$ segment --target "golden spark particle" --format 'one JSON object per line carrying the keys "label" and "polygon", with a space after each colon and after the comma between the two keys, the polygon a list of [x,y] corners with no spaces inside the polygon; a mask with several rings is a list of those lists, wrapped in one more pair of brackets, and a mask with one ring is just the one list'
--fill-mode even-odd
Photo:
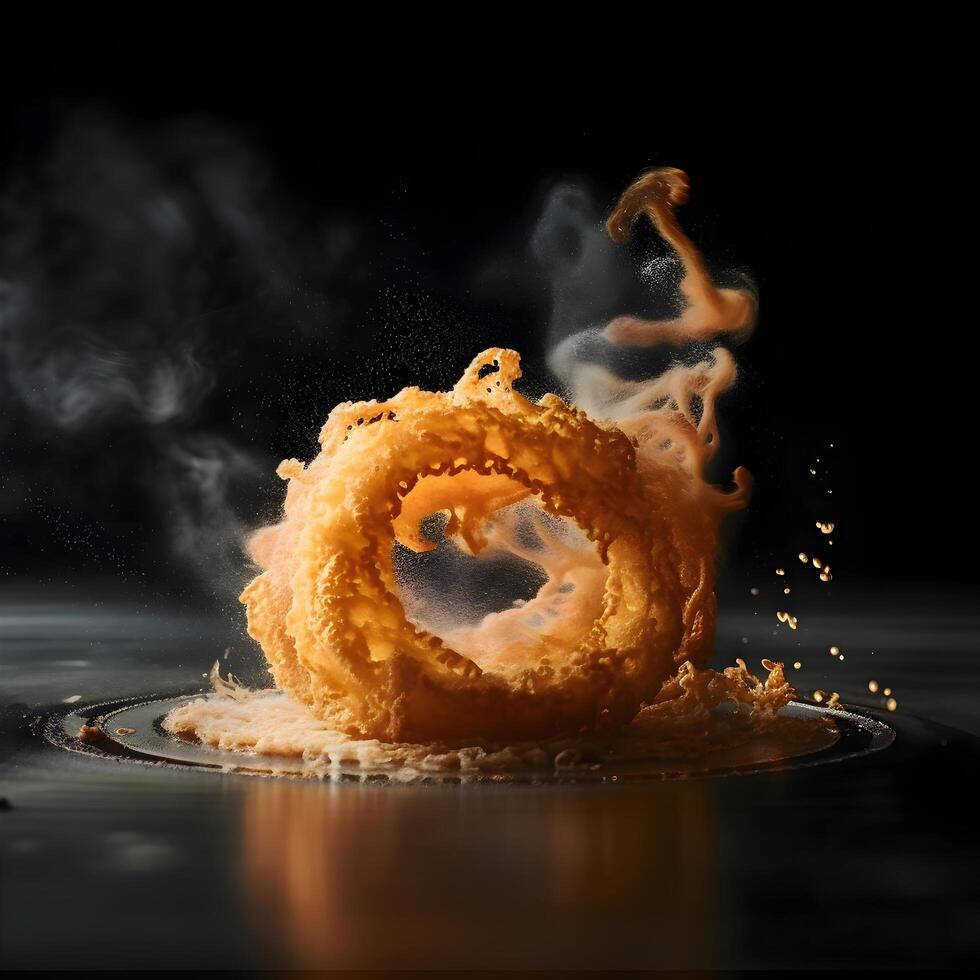
{"label": "golden spark particle", "polygon": [[792,630],[797,630],[797,618],[788,612],[784,611],[777,611],[776,616],[777,620],[782,623],[786,623]]}

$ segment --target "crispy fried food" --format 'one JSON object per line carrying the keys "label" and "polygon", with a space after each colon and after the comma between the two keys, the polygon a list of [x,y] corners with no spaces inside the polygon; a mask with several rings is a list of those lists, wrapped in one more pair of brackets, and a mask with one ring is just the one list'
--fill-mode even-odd
{"label": "crispy fried food", "polygon": [[[517,352],[494,348],[477,356],[450,393],[407,388],[387,401],[339,405],[320,432],[321,454],[308,465],[287,459],[277,471],[288,483],[283,521],[254,535],[249,550],[263,571],[243,592],[250,634],[262,645],[277,686],[308,707],[329,730],[354,738],[399,742],[522,740],[621,728],[645,710],[662,713],[663,692],[676,689],[679,670],[698,670],[712,651],[715,619],[714,570],[719,520],[747,499],[748,475],[736,470],[734,493],[708,484],[704,470],[719,445],[714,402],[735,380],[734,360],[719,347],[694,366],[679,362],[651,381],[625,381],[604,364],[580,360],[578,334],[559,345],[550,361],[571,391],[576,408],[550,393],[534,403],[513,388],[521,373]],[[687,198],[686,174],[666,169],[649,172],[628,189],[607,223],[614,240],[624,240],[638,215],[646,213],[683,258],[687,309],[676,321],[619,323],[603,340],[612,344],[678,343],[727,333],[741,338],[754,324],[754,296],[714,287],[697,250],[682,232],[672,210]],[[487,615],[478,622],[427,627],[409,588],[399,583],[393,556],[396,544],[419,554],[435,547],[422,522],[434,513],[445,516],[445,538],[470,554],[505,552],[540,566],[547,580],[531,600]]]}
{"label": "crispy fried food", "polygon": [[[389,401],[338,405],[321,432],[321,454],[308,468],[289,460],[278,471],[289,480],[284,522],[257,534],[250,547],[254,558],[267,569],[244,590],[249,630],[265,650],[277,685],[308,704],[331,726],[347,733],[398,741],[461,737],[529,737],[625,724],[661,687],[683,642],[685,605],[691,600],[680,581],[686,555],[672,532],[670,470],[660,479],[642,479],[634,446],[619,429],[601,426],[551,394],[534,404],[512,388],[520,373],[518,354],[496,348],[477,356],[451,393],[404,390]],[[432,546],[419,531],[419,518],[443,509],[451,512],[447,535],[455,534],[476,554],[489,544],[485,524],[495,512],[533,494],[548,514],[570,519],[584,531],[606,571],[602,603],[593,622],[572,616],[516,644],[527,656],[512,655],[510,670],[490,671],[408,620],[398,594],[391,558],[395,539],[416,552]],[[535,611],[524,606],[499,615],[525,619]]]}

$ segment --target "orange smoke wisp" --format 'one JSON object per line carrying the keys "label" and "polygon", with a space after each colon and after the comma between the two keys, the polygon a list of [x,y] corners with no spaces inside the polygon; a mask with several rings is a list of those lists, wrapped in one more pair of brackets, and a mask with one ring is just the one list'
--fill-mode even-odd
{"label": "orange smoke wisp", "polygon": [[745,340],[755,327],[758,305],[755,294],[745,289],[717,288],[712,281],[700,252],[685,233],[675,214],[675,208],[688,201],[690,185],[686,173],[676,168],[661,167],[647,170],[622,195],[606,223],[608,234],[619,244],[625,243],[636,220],[643,214],[649,218],[661,236],[676,252],[682,264],[684,274],[679,288],[687,305],[679,317],[667,320],[650,321],[631,316],[621,316],[611,321],[606,330],[607,337],[614,343],[635,346],[648,346],[708,341],[724,334],[734,334],[738,340]]}

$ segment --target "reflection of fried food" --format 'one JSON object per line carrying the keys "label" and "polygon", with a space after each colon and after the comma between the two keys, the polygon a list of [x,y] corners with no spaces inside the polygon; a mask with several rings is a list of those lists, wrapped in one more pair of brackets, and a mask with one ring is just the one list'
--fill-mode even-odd
{"label": "reflection of fried food", "polygon": [[457,970],[520,966],[597,968],[617,965],[695,968],[713,960],[719,931],[705,926],[721,914],[725,897],[717,881],[725,843],[710,783],[698,780],[662,784],[658,793],[638,792],[620,784],[618,792],[547,791],[467,794],[463,806],[458,796],[403,787],[397,792],[379,792],[377,787],[346,785],[338,789],[297,781],[258,780],[245,786],[240,839],[241,902],[268,968],[415,970],[440,965]]}
{"label": "reflection of fried food", "polygon": [[[672,518],[684,493],[673,467],[641,476],[632,442],[616,427],[602,427],[550,394],[533,404],[511,387],[520,374],[517,354],[496,348],[477,357],[451,393],[431,393],[408,388],[387,402],[343,405],[334,410],[321,434],[322,454],[307,468],[289,460],[279,470],[290,481],[284,522],[256,535],[252,553],[266,569],[245,591],[250,633],[263,645],[278,685],[309,705],[333,727],[349,733],[395,740],[500,736],[518,738],[624,724],[659,691],[683,645],[686,620],[701,634],[714,614],[710,592],[687,590],[682,580],[691,565],[700,568],[700,543],[675,534]],[[491,671],[408,620],[399,598],[390,555],[395,540],[416,551],[432,547],[418,530],[421,516],[449,510],[448,530],[477,554],[489,543],[485,524],[500,508],[533,494],[547,513],[573,521],[584,531],[606,569],[605,589],[594,621],[564,614],[542,631],[526,626],[553,594],[541,594],[526,606],[496,615],[514,622],[509,669]],[[590,600],[584,589],[568,594],[569,603]]]}

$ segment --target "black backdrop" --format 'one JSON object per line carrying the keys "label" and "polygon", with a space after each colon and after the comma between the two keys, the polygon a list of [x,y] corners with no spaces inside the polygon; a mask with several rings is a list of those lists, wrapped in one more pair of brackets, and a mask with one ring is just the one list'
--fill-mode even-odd
{"label": "black backdrop", "polygon": [[973,584],[969,352],[936,227],[953,177],[945,168],[948,137],[910,102],[881,90],[821,84],[804,94],[781,91],[777,80],[739,93],[720,89],[709,102],[610,81],[573,95],[548,74],[471,87],[458,77],[386,76],[384,89],[339,69],[308,64],[300,76],[243,61],[139,72],[136,58],[112,65],[90,55],[46,63],[5,86],[0,187],[2,313],[0,557],[9,580],[50,582],[88,576],[147,583],[189,596],[220,591],[230,538],[274,514],[280,490],[270,471],[283,456],[310,457],[320,423],[337,400],[389,395],[406,383],[446,387],[483,346],[515,346],[523,352],[532,389],[542,387],[549,289],[527,246],[538,215],[556,183],[573,179],[604,209],[642,167],[668,163],[688,170],[694,191],[682,219],[716,268],[750,268],[762,296],[760,328],[739,353],[741,384],[723,403],[725,463],[746,465],[757,479],[753,504],[730,528],[728,575],[743,583],[812,543],[814,519],[835,520],[835,582]]}

